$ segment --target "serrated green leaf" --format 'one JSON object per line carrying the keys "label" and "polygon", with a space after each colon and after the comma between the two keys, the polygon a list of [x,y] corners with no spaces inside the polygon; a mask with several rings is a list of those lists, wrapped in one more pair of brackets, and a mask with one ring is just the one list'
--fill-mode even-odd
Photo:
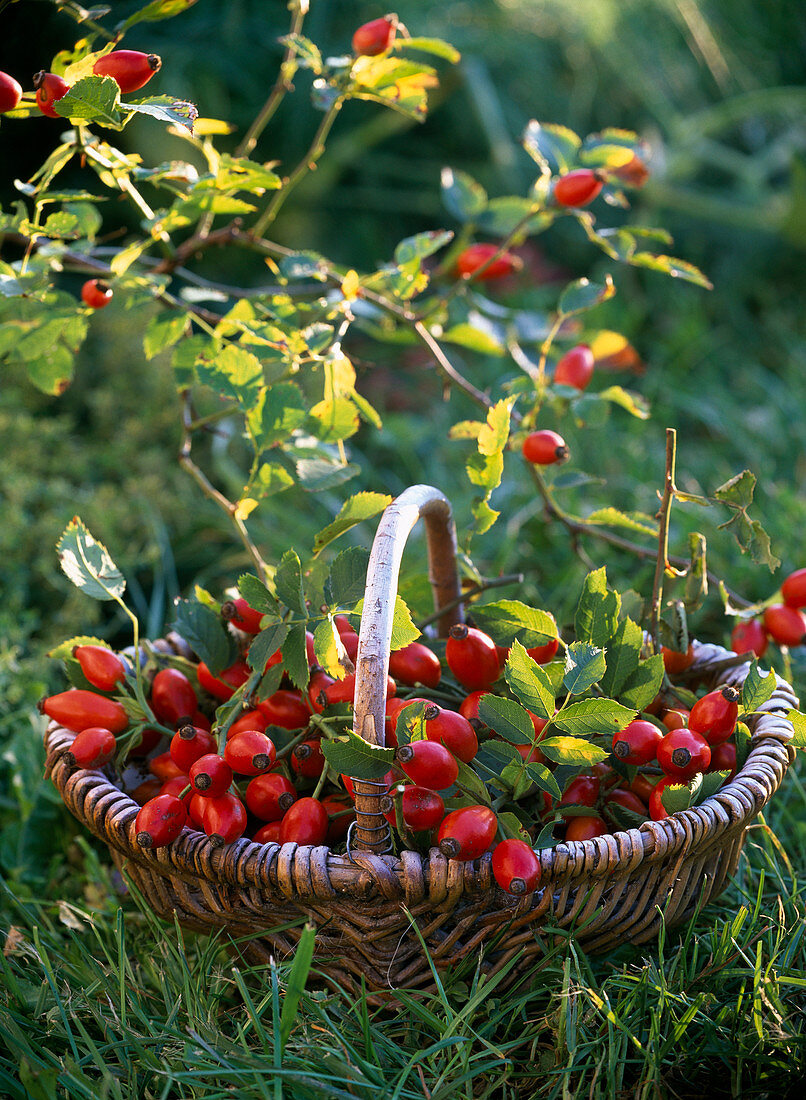
{"label": "serrated green leaf", "polygon": [[482,721],[507,741],[513,744],[530,745],[535,741],[535,731],[532,721],[525,709],[517,702],[492,694],[486,694],[479,700],[478,715]]}
{"label": "serrated green leaf", "polygon": [[119,88],[115,80],[110,77],[94,76],[87,76],[74,83],[67,93],[53,104],[54,111],[63,118],[86,120],[116,129],[120,129],[122,121],[119,97]]}
{"label": "serrated green leaf", "polygon": [[[163,95],[148,97],[140,100],[121,102],[119,107],[125,111],[148,115],[171,125],[183,126],[192,132],[199,113],[195,104]],[[218,196],[211,204],[211,212],[220,213],[238,213],[251,211],[255,208],[225,196]]]}
{"label": "serrated green leaf", "polygon": [[500,600],[489,604],[473,606],[473,617],[478,627],[488,633],[498,646],[509,647],[517,638],[527,650],[543,645],[558,637],[556,622],[548,612],[530,607],[518,600]]}
{"label": "serrated green leaf", "polygon": [[636,717],[636,711],[628,708],[611,699],[585,699],[565,706],[553,717],[552,725],[573,737],[581,737],[610,736],[623,728]]}
{"label": "serrated green leaf", "polygon": [[500,483],[503,470],[503,459],[500,453],[487,456],[476,453],[469,457],[466,463],[466,471],[471,484],[486,490],[485,502],[489,495]]}
{"label": "serrated green leaf", "polygon": [[641,628],[630,618],[626,618],[619,625],[607,649],[606,656],[606,670],[601,680],[601,686],[606,695],[613,697],[618,696],[627,679],[638,667],[643,637]]}
{"label": "serrated green leaf", "polygon": [[645,709],[658,693],[663,682],[664,670],[662,655],[656,654],[641,662],[638,667],[629,677],[619,693],[619,698],[624,705],[632,707],[637,711]]}
{"label": "serrated green leaf", "polygon": [[713,495],[715,499],[732,507],[743,509],[749,507],[752,503],[757,480],[754,474],[746,468],[714,490]]}
{"label": "serrated green leaf", "polygon": [[209,358],[205,353],[197,359],[195,369],[199,381],[223,396],[232,398],[248,408],[254,404],[263,381],[263,370],[260,362],[254,354],[234,345],[228,345]]}
{"label": "serrated green leaf", "polygon": [[159,21],[170,18],[182,13],[195,4],[198,0],[153,0],[128,17],[118,28],[122,33],[142,21]]}
{"label": "serrated green leaf", "polygon": [[144,354],[149,361],[162,351],[176,344],[188,328],[189,323],[187,312],[170,310],[162,313],[151,319],[146,329],[143,341]]}
{"label": "serrated green leaf", "polygon": [[[736,768],[737,772],[744,766],[750,751],[752,744],[752,737],[748,726],[744,722],[738,721],[734,733],[734,740],[736,747]],[[791,715],[800,713],[793,710],[787,717],[791,720]],[[804,747],[806,747],[806,736],[804,739]]]}
{"label": "serrated green leaf", "polygon": [[247,654],[247,662],[254,671],[263,671],[270,657],[281,648],[289,633],[289,624],[279,622],[271,625],[260,631],[251,642]]}
{"label": "serrated green leaf", "polygon": [[566,286],[561,294],[557,309],[559,315],[563,317],[571,316],[588,310],[611,298],[615,295],[615,287],[610,276],[606,274],[604,283],[594,283],[586,278],[581,278],[570,283]]}
{"label": "serrated green leaf", "polygon": [[[395,598],[395,603],[393,612],[392,635],[390,646],[391,651],[401,649],[417,639],[421,633],[412,620],[411,613],[406,603],[398,594]],[[364,602],[363,598],[355,605],[354,612],[361,616]]]}
{"label": "serrated green leaf", "polygon": [[468,321],[455,324],[442,334],[442,341],[464,347],[482,354],[503,357],[506,351],[504,336],[493,323],[482,321],[478,315],[474,323]]}
{"label": "serrated green leaf", "polygon": [[806,715],[795,709],[792,709],[787,712],[786,719],[792,723],[794,730],[794,734],[791,743],[795,748],[806,748]]}
{"label": "serrated green leaf", "polygon": [[119,599],[125,590],[126,584],[125,579],[113,561],[105,546],[94,538],[77,515],[68,524],[57,543],[56,550],[62,570],[76,587],[92,598],[101,601]]}
{"label": "serrated green leaf", "polygon": [[370,782],[384,780],[394,761],[395,749],[372,745],[350,730],[346,735],[331,739],[322,739],[321,745],[323,754],[329,765],[334,771],[356,779]]}
{"label": "serrated green leaf", "polygon": [[512,407],[515,399],[510,398],[500,400],[488,410],[486,422],[480,429],[477,439],[478,450],[481,455],[491,457],[502,452],[506,446],[509,438]]}
{"label": "serrated green leaf", "polygon": [[270,386],[262,387],[253,405],[247,409],[246,420],[247,429],[257,452],[261,452],[287,440],[305,422],[308,412],[306,401],[299,387],[294,382],[278,382]]}
{"label": "serrated green leaf", "polygon": [[331,606],[347,606],[355,604],[364,594],[366,586],[367,567],[369,560],[369,551],[363,547],[350,547],[339,554],[332,564],[326,587],[326,593]]}
{"label": "serrated green leaf", "polygon": [[230,665],[233,655],[233,644],[220,619],[211,609],[196,601],[183,599],[177,601],[175,609],[175,629],[203,662],[207,665],[214,676]]}
{"label": "serrated green leaf", "polygon": [[317,554],[328,545],[354,526],[382,512],[391,503],[393,498],[386,494],[371,492],[362,492],[352,496],[344,503],[335,519],[317,534],[314,541],[314,549]]}
{"label": "serrated green leaf", "polygon": [[345,463],[325,458],[305,458],[297,461],[296,466],[296,473],[302,488],[308,492],[321,492],[335,488],[356,476],[361,472],[361,468],[355,463]]}
{"label": "serrated green leaf", "polygon": [[555,698],[548,675],[527,653],[525,647],[516,639],[512,644],[505,666],[504,672],[506,681],[516,697],[524,707],[540,718],[550,718],[554,712]]}
{"label": "serrated green leaf", "polygon": [[605,647],[617,630],[620,605],[620,598],[617,592],[608,590],[605,566],[586,575],[575,616],[575,632],[578,640],[587,641],[596,646]]}
{"label": "serrated green leaf", "polygon": [[307,616],[307,611],[303,586],[301,562],[299,556],[293,549],[289,549],[284,554],[276,570],[274,581],[278,599],[288,608],[303,615]]}
{"label": "serrated green leaf", "polygon": [[583,519],[586,524],[592,524],[624,528],[652,536],[657,538],[657,527],[650,524],[647,518],[633,514],[624,513],[613,507],[605,507],[596,510]]}
{"label": "serrated green leaf", "polygon": [[692,789],[688,784],[673,784],[665,787],[661,793],[661,802],[664,808],[670,814],[688,809],[692,803]]}
{"label": "serrated green leaf", "polygon": [[457,784],[463,788],[474,798],[482,804],[489,806],[491,802],[490,794],[485,784],[471,766],[457,759],[458,771]]}
{"label": "serrated green leaf", "polygon": [[553,212],[541,210],[540,205],[535,199],[512,195],[494,198],[487,203],[486,208],[477,215],[475,220],[479,229],[496,237],[505,238],[518,231],[514,243],[519,243],[520,239],[528,235],[538,233],[552,224],[555,216]]}
{"label": "serrated green leaf", "polygon": [[546,738],[540,742],[540,749],[547,758],[559,764],[579,766],[591,766],[602,761],[607,758],[608,753],[592,743],[573,737],[558,736]]}
{"label": "serrated green leaf", "polygon": [[559,800],[562,793],[555,777],[551,770],[541,763],[534,761],[530,761],[526,766],[525,771],[531,781],[535,783],[540,789],[545,791],[555,799]]}
{"label": "serrated green leaf", "polygon": [[295,623],[290,625],[288,634],[282,645],[283,665],[295,687],[304,690],[307,685],[309,677],[309,669],[307,657],[306,634],[306,623]]}
{"label": "serrated green leaf", "polygon": [[742,688],[741,704],[746,714],[752,713],[769,700],[776,688],[776,677],[774,672],[769,671],[762,677],[757,660],[753,659],[750,666]]}
{"label": "serrated green leaf", "polygon": [[701,781],[694,790],[694,784],[692,781],[692,805],[700,805],[707,799],[713,796],[724,784],[729,773],[727,770],[718,771],[705,773],[697,776]]}
{"label": "serrated green leaf", "polygon": [[517,839],[526,843],[531,847],[531,839],[525,827],[518,817],[513,812],[498,812],[498,827],[507,839]]}
{"label": "serrated green leaf", "polygon": [[585,642],[574,642],[567,647],[565,658],[565,666],[563,684],[566,690],[571,694],[582,694],[600,680],[606,669],[606,660],[604,650]]}
{"label": "serrated green leaf", "polygon": [[240,596],[245,599],[251,608],[264,614],[279,616],[279,606],[274,596],[264,583],[251,574],[242,574],[238,579],[237,585]]}
{"label": "serrated green leaf", "polygon": [[472,220],[487,206],[487,194],[483,187],[465,172],[446,167],[442,169],[441,178],[442,201],[448,211],[461,222]]}

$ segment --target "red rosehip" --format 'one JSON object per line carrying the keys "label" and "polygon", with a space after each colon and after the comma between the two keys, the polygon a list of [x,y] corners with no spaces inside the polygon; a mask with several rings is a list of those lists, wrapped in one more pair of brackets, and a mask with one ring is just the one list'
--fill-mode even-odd
{"label": "red rosehip", "polygon": [[298,775],[308,778],[319,778],[326,765],[325,758],[322,751],[320,738],[312,738],[297,745],[292,752],[290,760],[292,770]]}
{"label": "red rosehip", "polygon": [[729,738],[734,731],[738,716],[739,691],[730,685],[708,693],[696,701],[690,711],[688,728],[700,734],[712,745],[717,744]]}
{"label": "red rosehip", "polygon": [[[406,786],[401,794],[401,812],[405,825],[414,832],[429,830],[437,827],[445,816],[444,801],[437,792],[420,786]],[[396,822],[394,799],[390,794],[381,799],[381,808],[390,824],[394,826]]]}
{"label": "red rosehip", "polygon": [[516,896],[521,896],[534,891],[539,883],[541,874],[541,864],[535,852],[525,841],[518,839],[506,839],[495,846],[492,856],[492,871],[497,883],[503,890]]}
{"label": "red rosehip", "polygon": [[692,664],[694,659],[694,654],[693,645],[690,644],[686,652],[676,651],[662,645],[661,652],[665,671],[670,675],[682,672]]}
{"label": "red rosehip", "polygon": [[227,740],[231,739],[241,732],[248,730],[257,730],[264,733],[268,723],[266,718],[260,710],[255,709],[244,712],[229,728],[227,732]]}
{"label": "red rosehip", "polygon": [[488,849],[495,839],[498,823],[496,814],[490,807],[482,805],[471,805],[453,811],[447,814],[440,826],[437,835],[437,845],[446,857],[461,861],[469,861],[477,859]]}
{"label": "red rosehip", "polygon": [[246,811],[240,799],[234,794],[225,792],[219,795],[207,798],[203,814],[202,826],[214,847],[221,847],[241,837],[245,831],[247,823]]}
{"label": "red rosehip", "polygon": [[278,772],[269,772],[257,776],[251,780],[246,789],[245,798],[246,804],[251,813],[265,822],[279,821],[297,798],[297,792],[290,780]]}
{"label": "red rosehip", "polygon": [[160,722],[173,727],[188,723],[199,707],[196,694],[187,676],[178,669],[166,668],[158,671],[153,679],[150,698],[152,709]]}
{"label": "red rosehip", "polygon": [[801,568],[788,575],[783,582],[781,588],[782,599],[785,605],[796,609],[806,607],[806,568]]}
{"label": "red rosehip", "polygon": [[304,701],[300,691],[280,689],[266,699],[257,703],[257,708],[268,724],[291,730],[303,729],[307,726],[311,715],[311,711]]}
{"label": "red rosehip", "polygon": [[633,791],[623,788],[615,788],[607,793],[604,798],[605,806],[609,803],[618,805],[644,817],[646,817],[648,811],[646,803]]}
{"label": "red rosehip", "polygon": [[738,654],[753,653],[757,657],[762,657],[768,648],[768,638],[762,622],[756,619],[737,622],[731,633],[730,644],[732,650]]}
{"label": "red rosehip", "polygon": [[451,786],[458,778],[458,765],[454,757],[446,747],[438,742],[423,740],[399,747],[395,754],[395,762],[415,784],[435,790],[442,790]]}
{"label": "red rosehip", "polygon": [[455,757],[465,763],[470,763],[475,757],[478,751],[478,739],[470,722],[458,712],[442,708],[435,704],[429,704],[424,713],[425,722],[424,726],[427,740],[441,743],[450,750]]}
{"label": "red rosehip", "polygon": [[550,465],[564,462],[568,459],[570,452],[563,438],[557,433],[548,429],[541,429],[530,433],[524,440],[522,446],[522,452],[525,459],[534,465]]}
{"label": "red rosehip", "polygon": [[[478,282],[495,280],[506,276],[519,269],[521,265],[519,259],[509,252],[505,252],[486,267],[484,267],[499,249],[498,245],[490,243],[477,243],[469,246],[462,251],[456,260],[455,271],[457,277],[466,278],[474,276]],[[480,271],[483,266],[484,270]]]}
{"label": "red rosehip", "polygon": [[19,83],[11,76],[4,72],[0,71],[0,114],[2,114],[15,109],[18,105],[22,95],[22,89]]}
{"label": "red rosehip", "polygon": [[[263,613],[252,608],[244,598],[238,597],[224,603],[221,608],[222,616],[240,630],[253,635],[260,633]],[[279,652],[278,664],[282,656]]]}
{"label": "red rosehip", "polygon": [[158,55],[129,50],[115,50],[97,59],[93,66],[93,75],[112,77],[118,85],[122,94],[129,94],[142,88],[161,67],[161,60]]}
{"label": "red rosehip", "polygon": [[78,645],[73,648],[72,655],[79,663],[83,674],[90,684],[102,691],[113,691],[117,684],[125,679],[126,671],[124,663],[119,656],[110,649],[103,646],[91,645]]}
{"label": "red rosehip", "polygon": [[597,815],[576,816],[569,820],[565,832],[565,841],[583,841],[592,839],[609,833],[610,829],[604,819]]}
{"label": "red rosehip", "polygon": [[486,632],[458,623],[450,629],[445,651],[446,663],[457,680],[469,691],[488,689],[500,676],[500,664],[496,645]]}
{"label": "red rosehip", "polygon": [[441,678],[441,667],[439,659],[434,652],[422,643],[413,642],[408,645],[390,654],[389,673],[395,680],[411,686],[418,684],[431,688],[437,688]]}
{"label": "red rosehip", "polygon": [[364,23],[356,29],[352,38],[352,49],[355,56],[376,56],[386,52],[390,47],[395,37],[398,21],[396,16],[389,15]]}
{"label": "red rosehip", "polygon": [[662,738],[657,748],[657,760],[665,774],[678,783],[687,781],[695,775],[707,770],[711,759],[711,748],[705,737],[689,728],[682,727],[671,731]]}
{"label": "red rosehip", "polygon": [[178,776],[183,776],[187,779],[187,772],[174,761],[169,750],[151,758],[148,762],[149,771],[162,782]]}
{"label": "red rosehip", "polygon": [[115,735],[122,733],[129,726],[129,718],[121,704],[89,690],[77,689],[69,689],[64,692],[43,699],[39,705],[40,711],[65,728],[77,733],[91,726],[100,726],[108,729]]}
{"label": "red rosehip", "polygon": [[171,741],[169,751],[171,758],[184,774],[188,774],[191,767],[200,757],[217,752],[217,742],[214,736],[208,731],[201,729],[189,724],[182,727],[174,735]]}
{"label": "red rosehip", "polygon": [[295,802],[286,812],[281,822],[279,841],[282,844],[292,841],[300,845],[322,845],[327,834],[329,823],[327,810],[321,801],[311,797],[305,797]]}
{"label": "red rosehip", "polygon": [[678,707],[666,711],[662,718],[662,722],[666,729],[670,730],[689,726],[690,715],[690,711],[683,707]]}
{"label": "red rosehip", "polygon": [[224,759],[216,753],[208,753],[194,762],[189,771],[190,781],[195,791],[208,798],[215,798],[226,793],[233,781],[233,772],[231,767]]}
{"label": "red rosehip", "polygon": [[727,781],[733,778],[736,773],[736,768],[737,752],[735,743],[730,741],[724,741],[712,747],[711,759],[710,764],[707,770],[711,772],[716,771],[728,771],[729,773]]}
{"label": "red rosehip", "polygon": [[554,375],[554,382],[583,391],[590,382],[594,372],[595,360],[591,347],[583,343],[572,348],[561,356],[555,368]]}
{"label": "red rosehip", "polygon": [[135,835],[138,846],[150,850],[165,846],[173,841],[181,832],[187,821],[187,812],[184,802],[173,795],[157,795],[142,806],[135,820]]}
{"label": "red rosehip", "polygon": [[646,720],[636,719],[628,724],[624,729],[614,734],[612,744],[612,752],[622,763],[632,765],[642,765],[654,760],[658,745],[662,739],[663,735],[660,729],[653,723]]}
{"label": "red rosehip", "polygon": [[63,118],[53,109],[53,104],[64,96],[70,89],[70,85],[61,77],[55,74],[41,71],[34,76],[33,82],[36,92],[36,103],[41,112],[50,118]]}
{"label": "red rosehip", "polygon": [[261,826],[254,834],[252,838],[253,842],[258,844],[279,843],[279,836],[282,822],[278,819],[272,822],[268,822]]}
{"label": "red rosehip", "polygon": [[248,776],[255,776],[267,771],[274,763],[276,752],[273,742],[260,730],[244,730],[227,741],[224,751],[224,758],[235,773]]}
{"label": "red rosehip", "polygon": [[[589,773],[582,773],[571,780],[568,784],[560,799],[559,805],[564,806],[572,805],[594,807],[598,799],[601,785],[600,777]],[[568,815],[565,820],[573,820],[573,815]]]}
{"label": "red rosehip", "polygon": [[103,280],[97,279],[92,279],[87,281],[82,285],[81,292],[81,298],[85,305],[92,309],[102,309],[112,301],[113,293],[111,286]]}
{"label": "red rosehip", "polygon": [[786,646],[795,646],[802,645],[806,639],[806,615],[798,608],[785,604],[771,606],[765,609],[763,616],[763,624],[767,633],[776,644]]}
{"label": "red rosehip", "polygon": [[216,676],[211,673],[205,662],[199,661],[197,672],[200,687],[221,701],[228,701],[237,689],[245,683],[253,672],[244,660],[238,660]]}
{"label": "red rosehip", "polygon": [[603,180],[597,171],[583,168],[570,171],[557,179],[554,185],[553,193],[555,202],[560,206],[569,207],[582,207],[594,200],[600,192],[603,186]]}
{"label": "red rosehip", "polygon": [[83,768],[94,769],[102,767],[113,758],[116,748],[116,740],[114,734],[105,727],[87,727],[77,735],[65,756],[69,761],[72,757],[72,762]]}

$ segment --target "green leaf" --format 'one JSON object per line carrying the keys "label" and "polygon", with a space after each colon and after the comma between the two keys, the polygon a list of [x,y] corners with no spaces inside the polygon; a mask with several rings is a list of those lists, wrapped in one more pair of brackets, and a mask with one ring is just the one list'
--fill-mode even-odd
{"label": "green leaf", "polygon": [[363,547],[350,547],[339,554],[333,562],[325,589],[328,602],[334,606],[346,606],[354,604],[363,597],[366,587],[367,568],[369,560],[369,551]]}
{"label": "green leaf", "polygon": [[76,587],[92,598],[101,601],[119,599],[125,590],[126,584],[124,577],[113,561],[106,548],[93,537],[80,518],[75,516],[65,529],[55,547],[62,570]]}
{"label": "green leaf", "polygon": [[753,501],[754,492],[757,480],[754,474],[750,470],[746,469],[734,476],[713,491],[713,495],[718,501],[739,509],[746,509]]}
{"label": "green leaf", "polygon": [[769,700],[776,688],[776,677],[774,672],[769,671],[762,677],[757,660],[753,659],[743,685],[741,702],[746,714],[752,713]]}
{"label": "green leaf", "polygon": [[585,642],[574,642],[567,647],[565,658],[565,670],[563,680],[563,685],[570,694],[582,694],[599,681],[606,671],[606,662],[604,650]]}
{"label": "green leaf", "polygon": [[198,0],[152,0],[145,7],[134,13],[118,26],[118,30],[124,32],[141,21],[159,21],[173,17],[182,13],[195,4]]}
{"label": "green leaf", "polygon": [[314,650],[317,661],[328,674],[336,679],[343,679],[346,671],[345,665],[341,661],[347,656],[344,647],[332,618],[329,616],[316,625],[314,632]]}
{"label": "green leaf", "polygon": [[514,399],[510,398],[500,400],[488,410],[486,423],[482,425],[477,438],[478,450],[480,454],[490,457],[501,453],[506,446],[509,438],[511,415]]}
{"label": "green leaf", "polygon": [[210,669],[213,675],[217,675],[231,663],[233,652],[232,642],[221,622],[220,618],[209,608],[195,600],[179,599],[176,604],[175,629],[197,655]]}
{"label": "green leaf", "polygon": [[383,511],[394,499],[389,495],[375,492],[361,492],[352,496],[344,503],[335,519],[317,534],[314,541],[314,550],[316,554],[347,531],[365,520],[373,517]]}
{"label": "green leaf", "polygon": [[479,702],[478,715],[482,721],[507,741],[513,744],[530,745],[535,741],[535,731],[532,721],[525,709],[515,701],[491,694],[485,694]]}
{"label": "green leaf", "polygon": [[[734,733],[734,739],[736,747],[736,767],[737,771],[743,767],[746,761],[752,746],[752,737],[748,726],[743,721],[738,721]],[[796,711],[792,711],[787,717],[792,720],[791,715],[800,713]],[[804,740],[804,747],[806,747],[806,737]],[[792,745],[797,747],[794,740]]]}
{"label": "green leaf", "polygon": [[575,632],[578,640],[587,641],[597,646],[605,647],[617,630],[620,605],[620,598],[617,592],[607,589],[606,568],[602,567],[586,575],[575,616]]}
{"label": "green leaf", "polygon": [[556,622],[549,613],[530,607],[518,600],[505,599],[481,606],[473,605],[473,618],[479,628],[488,633],[498,646],[509,647],[517,638],[526,650],[540,646],[558,637]]}
{"label": "green leaf", "polygon": [[661,803],[668,813],[675,813],[689,808],[692,803],[692,790],[689,785],[682,783],[680,784],[673,784],[665,787],[661,793]]}
{"label": "green leaf", "polygon": [[575,132],[561,125],[541,123],[532,119],[527,125],[522,140],[525,149],[546,174],[559,172],[564,173],[570,170],[575,164],[581,140]]}
{"label": "green leaf", "polygon": [[486,456],[476,453],[469,457],[466,464],[466,471],[469,479],[472,484],[487,491],[484,500],[488,499],[489,495],[500,483],[503,470],[503,459],[500,452],[490,456]]}
{"label": "green leaf", "polygon": [[501,196],[489,201],[485,209],[478,214],[475,220],[479,229],[496,237],[508,237],[518,228],[518,235],[514,243],[518,243],[521,238],[530,234],[539,233],[554,221],[554,213],[539,210],[539,204],[533,199],[517,196]]}
{"label": "green leaf", "polygon": [[[295,946],[292,965],[285,984],[280,1015],[279,1042],[279,1056],[282,1061],[284,1049],[296,1022],[299,1008],[313,960],[317,933],[315,926],[307,922]],[[274,968],[273,960],[270,964]]]}
{"label": "green leaf", "polygon": [[437,56],[451,63],[457,63],[461,58],[461,54],[453,45],[439,38],[417,36],[409,38],[398,37],[393,44],[393,49],[416,49]]}
{"label": "green leaf", "polygon": [[242,574],[238,579],[237,585],[240,596],[245,599],[251,608],[264,614],[270,614],[277,617],[280,613],[277,601],[265,584],[256,577],[250,574]]}
{"label": "green leaf", "polygon": [[793,724],[794,730],[794,735],[791,744],[796,748],[806,748],[806,715],[795,709],[791,709],[786,715],[787,720]]}
{"label": "green leaf", "polygon": [[701,606],[708,593],[708,579],[706,558],[707,546],[705,536],[698,532],[689,532],[689,553],[691,564],[686,578],[685,593],[685,604],[689,611],[697,610]]}
{"label": "green leaf", "polygon": [[601,680],[601,688],[609,697],[617,697],[630,675],[638,668],[643,637],[642,629],[631,619],[626,617],[619,625],[608,647],[606,655],[606,670]]}
{"label": "green leaf", "polygon": [[122,121],[119,98],[119,87],[113,78],[92,75],[78,80],[67,93],[53,104],[54,111],[62,117],[89,121],[120,130]]}
{"label": "green leaf", "polygon": [[540,718],[549,718],[554,714],[555,697],[547,673],[527,653],[525,647],[516,639],[512,645],[504,669],[506,682],[522,705]]}
{"label": "green leaf", "polygon": [[633,707],[637,712],[645,709],[652,701],[659,691],[663,681],[664,673],[662,654],[656,654],[640,662],[638,668],[629,676],[619,694],[620,699],[625,706]]}
{"label": "green leaf", "polygon": [[307,617],[307,611],[303,586],[301,564],[299,556],[293,549],[289,549],[284,554],[276,570],[274,581],[278,599],[288,608]]}
{"label": "green leaf", "polygon": [[65,348],[59,345],[52,347],[49,354],[28,360],[25,364],[25,369],[30,382],[43,393],[56,396],[61,395],[69,387],[74,375],[74,356]]}
{"label": "green leaf", "polygon": [[608,753],[597,746],[578,738],[557,736],[543,739],[540,743],[540,748],[544,755],[555,763],[578,766],[591,766],[602,761],[607,758]]}
{"label": "green leaf", "polygon": [[487,206],[487,194],[483,187],[465,172],[447,167],[443,167],[441,176],[442,201],[447,210],[458,220],[463,222],[475,219]]}
{"label": "green leaf", "polygon": [[633,266],[639,266],[658,271],[709,290],[713,289],[713,285],[700,269],[689,262],[665,255],[646,252],[635,252],[629,261]]}
{"label": "green leaf", "polygon": [[403,265],[415,260],[419,261],[433,254],[453,239],[454,233],[448,230],[434,230],[420,233],[404,239],[397,244],[394,253],[394,262],[398,265]]}
{"label": "green leaf", "polygon": [[699,805],[712,796],[722,787],[729,773],[727,770],[712,772],[700,773],[691,781],[692,791],[691,805]]}
{"label": "green leaf", "polygon": [[219,352],[209,357],[210,353],[203,354],[196,360],[196,374],[201,383],[207,385],[217,393],[235,400],[248,408],[254,404],[263,381],[263,370],[260,362],[254,354],[233,345],[228,345]]}
{"label": "green leaf", "polygon": [[296,462],[297,476],[302,487],[309,492],[319,492],[335,488],[356,476],[362,471],[356,463],[343,463],[331,459],[321,458],[302,458]]}
{"label": "green leaf", "polygon": [[503,334],[495,324],[486,319],[482,318],[480,314],[474,314],[475,319],[474,324],[469,321],[455,324],[442,334],[442,340],[482,354],[503,357],[505,353],[505,340]]}
{"label": "green leaf", "polygon": [[622,729],[635,718],[636,712],[610,699],[585,699],[565,706],[553,717],[552,725],[575,737],[611,736],[616,732]]}
{"label": "green leaf", "polygon": [[286,440],[305,423],[308,412],[305,399],[299,387],[294,382],[277,382],[272,385],[262,388],[256,401],[246,412],[246,425],[257,452],[268,449]]}
{"label": "green leaf", "polygon": [[[120,102],[121,109],[130,112],[148,115],[171,125],[182,125],[192,132],[194,124],[199,115],[197,107],[191,102],[179,100],[166,95],[149,97],[136,101]],[[234,209],[230,206],[230,211],[234,213],[247,212],[255,208],[247,206],[240,206]],[[223,213],[227,211],[219,204],[214,206],[214,212]]]}
{"label": "green leaf", "polygon": [[638,419],[647,420],[651,415],[648,403],[642,395],[626,389],[618,385],[613,385],[598,392],[598,397],[602,400],[619,406]]}
{"label": "green leaf", "polygon": [[250,644],[247,654],[247,662],[254,671],[263,671],[270,657],[282,647],[289,633],[289,624],[279,622],[266,627],[256,635]]}
{"label": "green leaf", "polygon": [[481,804],[489,806],[491,802],[490,794],[486,786],[479,776],[471,766],[457,759],[458,771],[457,783]]}
{"label": "green leaf", "polygon": [[289,632],[282,646],[283,666],[296,688],[304,690],[307,685],[309,677],[309,669],[307,657],[306,634],[306,623],[294,623],[289,626]]}
{"label": "green leaf", "polygon": [[[413,622],[409,608],[400,595],[396,595],[393,613],[392,632],[390,650],[395,651],[403,648],[420,637],[420,632]],[[364,600],[362,596],[355,606],[354,612],[360,616],[363,610]]]}
{"label": "green leaf", "polygon": [[583,521],[587,524],[621,527],[652,536],[657,537],[657,528],[652,526],[643,517],[639,518],[635,515],[624,513],[613,507],[603,507],[589,514]]}
{"label": "green leaf", "polygon": [[146,329],[143,341],[144,354],[149,361],[162,351],[176,344],[190,325],[186,311],[172,310],[160,314],[151,319]]}
{"label": "green leaf", "polygon": [[371,781],[384,780],[394,761],[395,749],[371,745],[353,731],[349,731],[346,735],[331,739],[322,739],[321,745],[323,754],[329,765],[334,771],[358,780]]}
{"label": "green leaf", "polygon": [[558,305],[558,314],[562,317],[572,316],[590,309],[611,298],[615,295],[615,287],[610,276],[606,275],[604,284],[593,283],[586,278],[576,280],[565,287],[560,297]]}

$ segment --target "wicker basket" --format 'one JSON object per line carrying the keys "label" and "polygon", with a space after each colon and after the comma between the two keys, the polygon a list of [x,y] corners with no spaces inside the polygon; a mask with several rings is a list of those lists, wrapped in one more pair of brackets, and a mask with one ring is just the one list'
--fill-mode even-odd
{"label": "wicker basket", "polygon": [[[158,913],[199,932],[224,928],[247,960],[256,964],[293,951],[306,919],[317,927],[316,949],[318,969],[346,989],[359,990],[363,979],[374,992],[433,987],[433,975],[419,937],[426,943],[436,968],[445,969],[484,950],[484,970],[495,974],[520,952],[519,964],[506,976],[509,981],[544,951],[552,929],[572,932],[581,948],[594,952],[653,939],[662,925],[681,922],[720,892],[735,869],[748,825],[777,789],[792,756],[792,726],[783,715],[798,702],[790,686],[779,679],[775,693],[752,723],[752,748],[741,772],[702,805],[629,830],[539,851],[543,874],[538,891],[519,900],[499,890],[492,876],[490,855],[470,864],[448,860],[434,847],[426,858],[418,853],[383,854],[387,830],[379,811],[380,789],[372,784],[356,783],[356,822],[350,856],[334,854],[326,847],[259,845],[244,839],[216,851],[200,832],[188,829],[170,846],[149,853],[135,845],[134,822],[139,807],[101,772],[71,767],[64,757],[75,735],[52,724],[46,733],[47,769],[71,812],[108,845],[116,865],[126,872]],[[372,550],[358,653],[355,728],[372,742],[383,729],[383,707],[394,595],[405,540],[420,516],[426,521],[430,573],[442,632],[461,617],[455,559],[455,535],[448,502],[436,489],[417,485],[407,490],[384,512]],[[721,684],[741,685],[750,665],[725,667],[725,659],[735,656],[719,646],[695,643],[694,671],[709,690]]]}

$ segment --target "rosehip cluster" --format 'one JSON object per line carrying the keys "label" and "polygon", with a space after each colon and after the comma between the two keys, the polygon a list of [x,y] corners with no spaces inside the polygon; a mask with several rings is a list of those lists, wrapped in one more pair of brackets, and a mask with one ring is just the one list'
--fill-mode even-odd
{"label": "rosehip cluster", "polygon": [[806,568],[801,568],[789,574],[782,583],[780,593],[782,602],[768,605],[760,618],[744,619],[736,623],[731,633],[730,646],[737,653],[751,653],[760,658],[766,653],[770,641],[780,646],[791,647],[806,644],[806,615],[803,610],[806,606]]}

